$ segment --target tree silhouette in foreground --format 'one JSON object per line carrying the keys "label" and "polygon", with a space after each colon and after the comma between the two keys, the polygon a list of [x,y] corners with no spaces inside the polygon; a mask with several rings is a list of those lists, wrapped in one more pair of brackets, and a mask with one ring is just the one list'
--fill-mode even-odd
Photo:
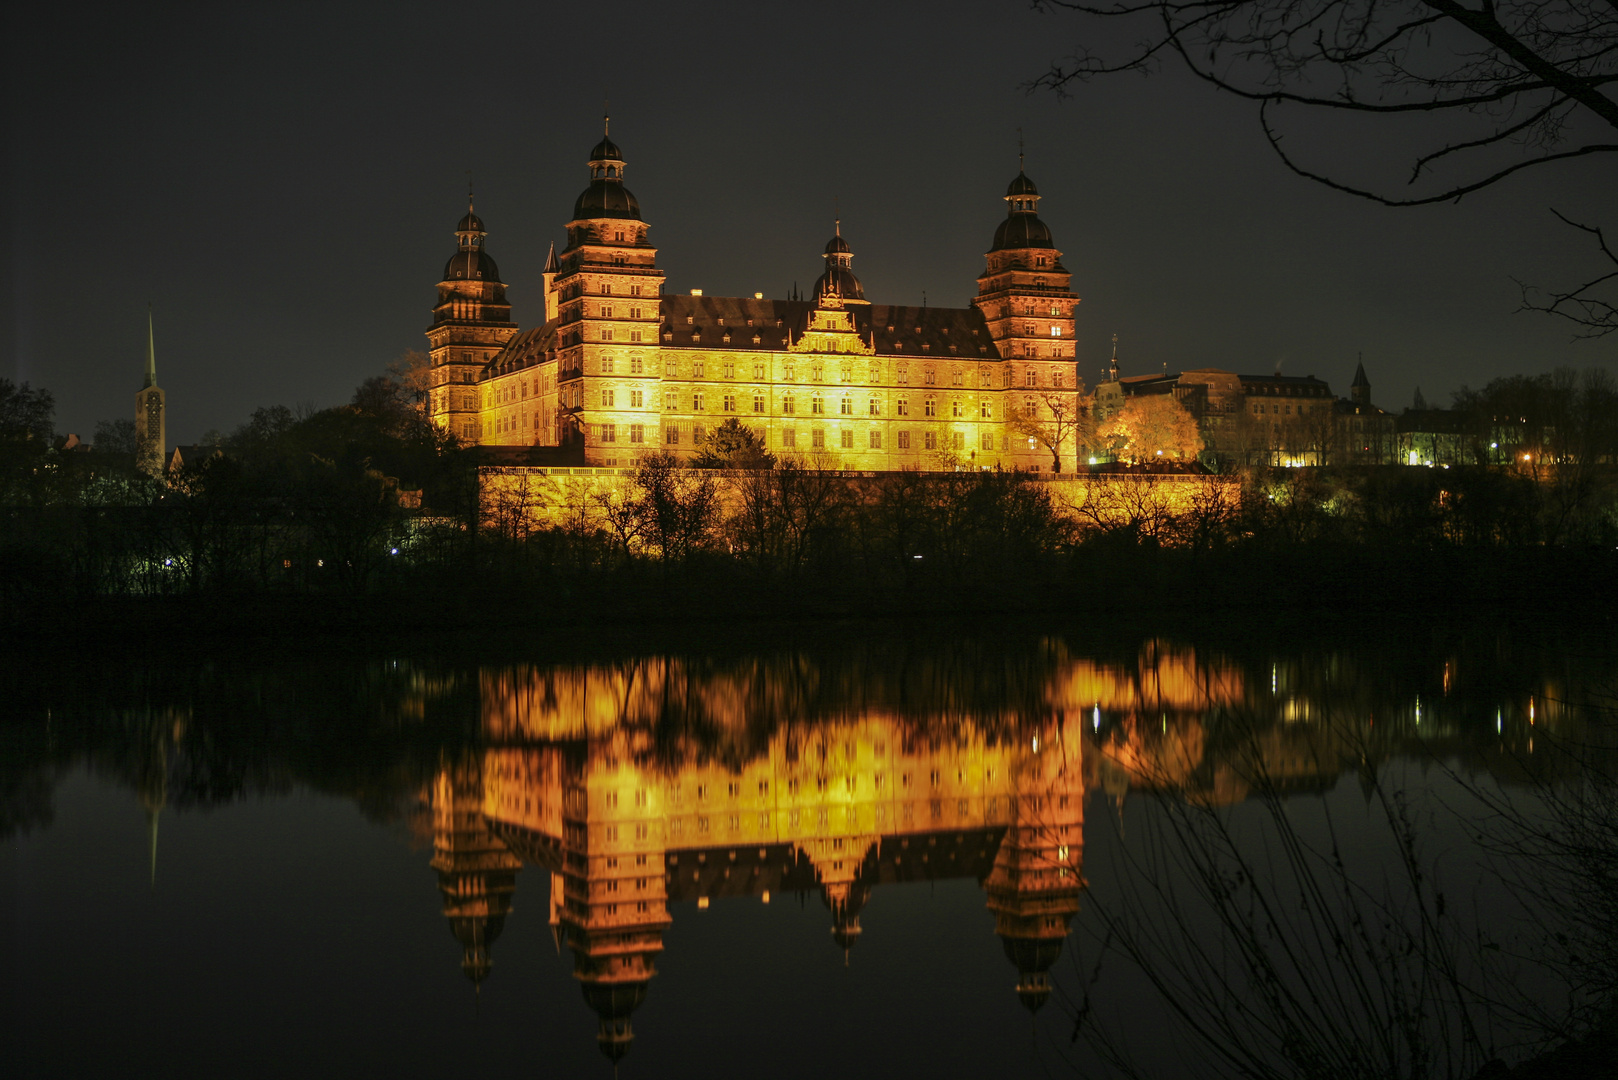
{"label": "tree silhouette in foreground", "polygon": [[[1061,92],[1097,76],[1150,69],[1169,57],[1211,86],[1257,104],[1259,124],[1270,146],[1291,172],[1331,188],[1388,206],[1415,206],[1456,200],[1528,169],[1618,152],[1618,102],[1610,91],[1618,79],[1618,20],[1610,0],[1481,0],[1474,6],[1450,0],[1035,0],[1036,7],[1077,13],[1088,27],[1121,22],[1135,37],[1130,49],[1114,56],[1082,45],[1033,84]],[[1618,330],[1613,288],[1618,284],[1618,259],[1598,226],[1572,220],[1553,210],[1563,222],[1591,236],[1610,269],[1573,288],[1545,292],[1524,286],[1524,307],[1570,319],[1588,337]],[[1386,148],[1406,140],[1410,146],[1403,185],[1393,176],[1363,178],[1366,163],[1394,163]]]}

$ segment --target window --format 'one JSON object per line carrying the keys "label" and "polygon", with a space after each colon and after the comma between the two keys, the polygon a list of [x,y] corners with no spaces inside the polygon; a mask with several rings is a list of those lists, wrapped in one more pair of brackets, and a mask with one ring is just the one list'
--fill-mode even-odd
{"label": "window", "polygon": [[992,419],[993,410],[992,403],[988,400],[983,400],[980,404],[980,417],[985,420]]}
{"label": "window", "polygon": [[701,392],[692,394],[692,412],[699,412],[703,410],[704,396]]}
{"label": "window", "polygon": [[993,434],[987,433],[981,434],[981,449],[991,452],[994,448],[994,438]]}
{"label": "window", "polygon": [[672,425],[664,426],[664,439],[666,445],[678,445],[680,441],[678,426]]}
{"label": "window", "polygon": [[963,385],[963,373],[960,367],[952,370],[952,384],[958,387]]}
{"label": "window", "polygon": [[632,285],[630,289],[630,294],[633,296],[638,296],[642,295],[641,289],[641,285]]}
{"label": "window", "polygon": [[781,434],[782,446],[790,448],[796,446],[795,429],[783,429]]}
{"label": "window", "polygon": [[852,401],[848,395],[844,395],[840,400],[840,409],[839,411],[841,415],[852,415]]}
{"label": "window", "polygon": [[615,406],[615,391],[610,388],[601,389],[600,396],[600,405],[604,408],[611,408]]}
{"label": "window", "polygon": [[1050,328],[1050,337],[1061,337],[1061,327],[1053,325]]}
{"label": "window", "polygon": [[841,446],[845,449],[852,449],[854,444],[854,432],[850,429],[844,429],[841,433]]}
{"label": "window", "polygon": [[896,380],[899,385],[908,385],[908,366],[901,364],[896,368]]}
{"label": "window", "polygon": [[699,424],[694,424],[692,430],[692,441],[694,445],[699,445],[705,440],[705,428]]}
{"label": "window", "polygon": [[678,396],[674,391],[668,391],[664,393],[664,409],[667,411],[676,411]]}
{"label": "window", "polygon": [[868,408],[869,415],[876,416],[881,415],[881,406],[879,398],[873,396],[869,399]]}
{"label": "window", "polygon": [[732,393],[723,395],[722,403],[724,412],[734,412],[736,408],[736,395]]}
{"label": "window", "polygon": [[896,402],[896,415],[903,416],[908,415],[908,399],[900,397]]}
{"label": "window", "polygon": [[1051,381],[1053,387],[1060,388],[1064,386],[1064,377],[1061,370],[1057,370],[1052,373]]}
{"label": "window", "polygon": [[821,395],[817,394],[812,397],[811,405],[813,414],[824,414],[825,410],[824,398]]}
{"label": "window", "polygon": [[723,366],[724,379],[735,379],[735,367],[734,362],[726,361]]}
{"label": "window", "polygon": [[610,305],[602,305],[600,313],[602,318],[612,318],[614,315],[613,307]]}
{"label": "window", "polygon": [[931,417],[936,415],[936,398],[929,397],[924,400],[924,416]]}
{"label": "window", "polygon": [[635,444],[639,444],[644,443],[644,425],[640,424],[631,424],[629,430],[630,434],[629,439],[630,443]]}
{"label": "window", "polygon": [[614,424],[602,424],[600,427],[600,442],[605,443],[611,443],[616,441],[616,429]]}
{"label": "window", "polygon": [[924,449],[929,450],[935,450],[937,447],[937,437],[935,432],[929,432],[924,433]]}
{"label": "window", "polygon": [[935,370],[931,368],[927,368],[924,372],[924,385],[935,385],[936,381],[936,374]]}
{"label": "window", "polygon": [[765,397],[761,394],[755,394],[753,398],[753,412],[760,414],[765,412]]}
{"label": "window", "polygon": [[788,393],[782,396],[781,403],[782,412],[789,415],[795,413],[795,400],[792,394]]}
{"label": "window", "polygon": [[811,366],[810,381],[823,381],[823,367],[819,364],[815,364]]}
{"label": "window", "polygon": [[816,430],[812,432],[812,447],[817,448],[823,448],[825,445],[825,434],[823,430]]}
{"label": "window", "polygon": [[883,444],[882,432],[874,430],[869,433],[869,444],[871,449],[881,449]]}
{"label": "window", "polygon": [[[757,380],[762,380],[765,376],[765,371],[763,363],[755,363],[754,368],[753,377]],[[755,334],[755,343],[757,343],[757,337]]]}
{"label": "window", "polygon": [[1023,417],[1030,418],[1035,417],[1036,409],[1036,399],[1030,396],[1023,399],[1022,408]]}
{"label": "window", "polygon": [[1038,384],[1037,372],[1030,366],[1025,369],[1024,378],[1024,385],[1027,387],[1036,387]]}
{"label": "window", "polygon": [[1014,384],[1013,373],[1009,366],[1003,370],[1003,377],[1002,386],[1009,389]]}
{"label": "window", "polygon": [[963,403],[958,399],[952,400],[952,415],[957,418],[963,416],[964,412]]}
{"label": "window", "polygon": [[644,407],[644,394],[642,390],[638,389],[630,390],[630,407],[638,409]]}
{"label": "window", "polygon": [[693,361],[693,378],[705,378],[705,362],[700,359]]}
{"label": "window", "polygon": [[631,306],[629,310],[629,317],[632,319],[638,319],[642,318],[642,308],[638,306]]}
{"label": "window", "polygon": [[664,376],[668,378],[673,378],[677,376],[678,368],[677,362],[672,359],[667,359],[664,364]]}
{"label": "window", "polygon": [[604,356],[601,362],[601,372],[604,374],[610,374],[614,373],[614,358],[611,356]]}
{"label": "window", "polygon": [[602,328],[600,335],[600,340],[604,342],[610,342],[614,340],[614,333],[612,328]]}
{"label": "window", "polygon": [[911,448],[911,433],[908,431],[900,431],[897,436],[898,448],[902,450],[907,450]]}
{"label": "window", "polygon": [[957,450],[961,450],[965,448],[965,435],[961,432],[955,432],[953,439],[953,447]]}

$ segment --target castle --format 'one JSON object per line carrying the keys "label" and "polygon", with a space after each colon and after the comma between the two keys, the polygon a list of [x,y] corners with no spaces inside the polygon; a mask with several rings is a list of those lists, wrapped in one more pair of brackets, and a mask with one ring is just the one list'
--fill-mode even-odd
{"label": "castle", "polygon": [[709,433],[730,418],[749,426],[772,454],[808,458],[840,469],[885,470],[999,466],[1026,469],[1072,468],[1073,447],[1041,434],[1077,413],[1082,391],[1075,364],[1074,317],[1077,299],[1049,228],[1039,219],[1037,187],[1021,170],[1006,192],[1007,216],[996,229],[973,306],[962,309],[884,305],[869,302],[852,268],[853,253],[838,224],[823,253],[825,269],[806,298],[778,299],[667,294],[639,202],[625,185],[625,161],[619,147],[606,135],[589,153],[589,184],[575,202],[561,255],[552,250],[544,272],[544,324],[524,331],[514,322],[504,283],[486,247],[487,229],[471,207],[456,227],[457,247],[444,269],[430,328],[429,414],[436,423],[466,442],[487,446],[552,448],[576,464],[624,468],[659,450],[685,458],[700,451]]}

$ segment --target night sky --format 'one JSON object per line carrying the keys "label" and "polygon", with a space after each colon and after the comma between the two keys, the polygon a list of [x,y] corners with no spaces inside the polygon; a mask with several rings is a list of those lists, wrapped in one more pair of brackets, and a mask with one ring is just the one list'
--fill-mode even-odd
{"label": "night sky", "polygon": [[1516,279],[1565,286],[1600,264],[1548,211],[1596,220],[1612,208],[1613,164],[1590,160],[1521,177],[1455,205],[1389,211],[1293,178],[1265,146],[1250,107],[1169,72],[1080,86],[1067,101],[1024,87],[1079,41],[1079,23],[1008,0],[963,3],[318,5],[28,6],[8,24],[6,343],[0,373],[53,392],[59,430],[89,434],[98,420],[131,417],[144,359],[146,304],[155,305],[159,382],[167,392],[171,444],[233,427],[261,404],[334,406],[406,349],[419,349],[469,175],[520,325],[542,319],[541,266],[586,181],[585,156],[599,136],[604,100],[671,291],[781,296],[813,282],[838,208],[868,297],[878,303],[964,305],[974,293],[1024,131],[1028,166],[1079,296],[1079,372],[1093,386],[1117,332],[1125,374],[1206,366],[1322,377],[1343,395],[1362,352],[1377,404],[1402,409],[1418,384],[1431,401],[1504,374],[1618,363],[1618,341],[1574,343],[1571,325],[1520,313]]}

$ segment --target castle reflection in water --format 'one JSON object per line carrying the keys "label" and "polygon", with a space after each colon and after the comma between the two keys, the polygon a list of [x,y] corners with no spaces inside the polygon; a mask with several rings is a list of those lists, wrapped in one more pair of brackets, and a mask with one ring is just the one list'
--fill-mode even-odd
{"label": "castle reflection in water", "polygon": [[[756,663],[726,670],[664,657],[611,667],[493,669],[480,674],[480,749],[440,769],[429,790],[434,856],[446,916],[463,949],[462,970],[479,983],[492,968],[491,950],[512,907],[518,869],[526,863],[551,873],[549,920],[559,945],[566,944],[586,1000],[599,1017],[598,1045],[616,1061],[633,1042],[632,1014],[646,999],[674,902],[817,892],[828,908],[833,945],[847,951],[859,941],[861,912],[876,887],[896,882],[973,877],[980,882],[1024,1006],[1036,1011],[1050,994],[1049,974],[1080,905],[1085,790],[1184,782],[1203,761],[1201,717],[1244,698],[1244,679],[1237,669],[1200,664],[1192,652],[1151,645],[1138,665],[1107,666],[1068,658],[1049,666],[1020,694],[991,693],[989,708],[974,706],[971,688],[930,684],[925,671],[888,691],[820,686],[817,671],[789,663]],[[1319,773],[1319,755],[1279,753],[1277,763]],[[1109,738],[1096,739],[1105,717]]]}

